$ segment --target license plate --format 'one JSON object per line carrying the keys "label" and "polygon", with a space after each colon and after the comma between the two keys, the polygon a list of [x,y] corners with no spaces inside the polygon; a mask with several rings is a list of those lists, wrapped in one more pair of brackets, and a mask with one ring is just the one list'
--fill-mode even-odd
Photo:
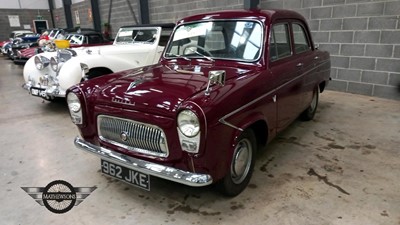
{"label": "license plate", "polygon": [[150,191],[150,176],[147,174],[142,173],[110,162],[103,160],[101,160],[101,171],[105,174],[115,178],[119,180],[124,181],[128,183],[143,189]]}
{"label": "license plate", "polygon": [[45,89],[38,88],[32,87],[31,86],[30,92],[32,95],[40,97],[44,97],[46,96],[45,91]]}

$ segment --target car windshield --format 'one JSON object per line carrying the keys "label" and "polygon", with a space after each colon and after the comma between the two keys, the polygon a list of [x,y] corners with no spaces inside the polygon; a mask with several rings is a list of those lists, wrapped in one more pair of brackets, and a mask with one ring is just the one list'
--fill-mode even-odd
{"label": "car windshield", "polygon": [[240,60],[247,61],[253,61],[258,59],[261,53],[263,38],[263,30],[260,23],[253,21],[235,21],[229,20],[227,21],[218,21],[183,24],[176,29],[173,35],[172,40],[167,48],[165,55],[166,58],[174,58],[178,57],[191,58],[205,58],[209,60],[218,59]]}
{"label": "car windshield", "polygon": [[75,34],[73,35],[68,35],[66,39],[70,40],[70,43],[73,44],[83,44],[84,42],[84,36],[82,35]]}
{"label": "car windshield", "polygon": [[156,28],[140,28],[128,27],[126,28],[121,28],[118,33],[116,39],[115,37],[115,42],[116,44],[137,43],[148,43],[153,44],[157,36],[158,29]]}

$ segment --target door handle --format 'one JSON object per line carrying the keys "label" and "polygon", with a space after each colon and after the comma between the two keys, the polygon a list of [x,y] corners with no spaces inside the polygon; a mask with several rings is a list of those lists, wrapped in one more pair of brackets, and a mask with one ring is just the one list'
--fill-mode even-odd
{"label": "door handle", "polygon": [[315,56],[314,59],[314,60],[318,60],[319,58],[319,56]]}
{"label": "door handle", "polygon": [[298,67],[302,67],[304,64],[303,63],[299,63],[295,66]]}

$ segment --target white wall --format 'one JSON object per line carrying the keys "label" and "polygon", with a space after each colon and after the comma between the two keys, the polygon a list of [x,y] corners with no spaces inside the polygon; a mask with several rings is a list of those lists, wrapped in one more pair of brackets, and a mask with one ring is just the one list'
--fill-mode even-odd
{"label": "white wall", "polygon": [[48,0],[0,0],[0,9],[49,9],[49,7]]}
{"label": "white wall", "polygon": [[[61,0],[53,0],[54,2],[54,6],[56,9],[64,7],[63,6],[63,1]],[[78,3],[86,0],[71,0],[72,5],[73,4]]]}
{"label": "white wall", "polygon": [[54,6],[56,9],[64,7],[63,6],[63,1],[61,0],[53,0],[54,4]]}

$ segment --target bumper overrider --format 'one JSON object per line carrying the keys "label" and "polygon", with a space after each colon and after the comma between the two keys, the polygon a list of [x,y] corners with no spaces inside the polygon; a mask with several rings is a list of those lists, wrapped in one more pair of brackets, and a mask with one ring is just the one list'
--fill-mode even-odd
{"label": "bumper overrider", "polygon": [[178,183],[184,184],[190,186],[196,187],[205,186],[211,184],[213,181],[211,176],[207,174],[202,174],[185,171],[171,167],[166,166],[131,157],[106,148],[94,145],[78,137],[76,137],[74,141],[75,146],[80,149],[98,156],[103,159],[128,168],[134,170],[157,177],[172,181]]}

